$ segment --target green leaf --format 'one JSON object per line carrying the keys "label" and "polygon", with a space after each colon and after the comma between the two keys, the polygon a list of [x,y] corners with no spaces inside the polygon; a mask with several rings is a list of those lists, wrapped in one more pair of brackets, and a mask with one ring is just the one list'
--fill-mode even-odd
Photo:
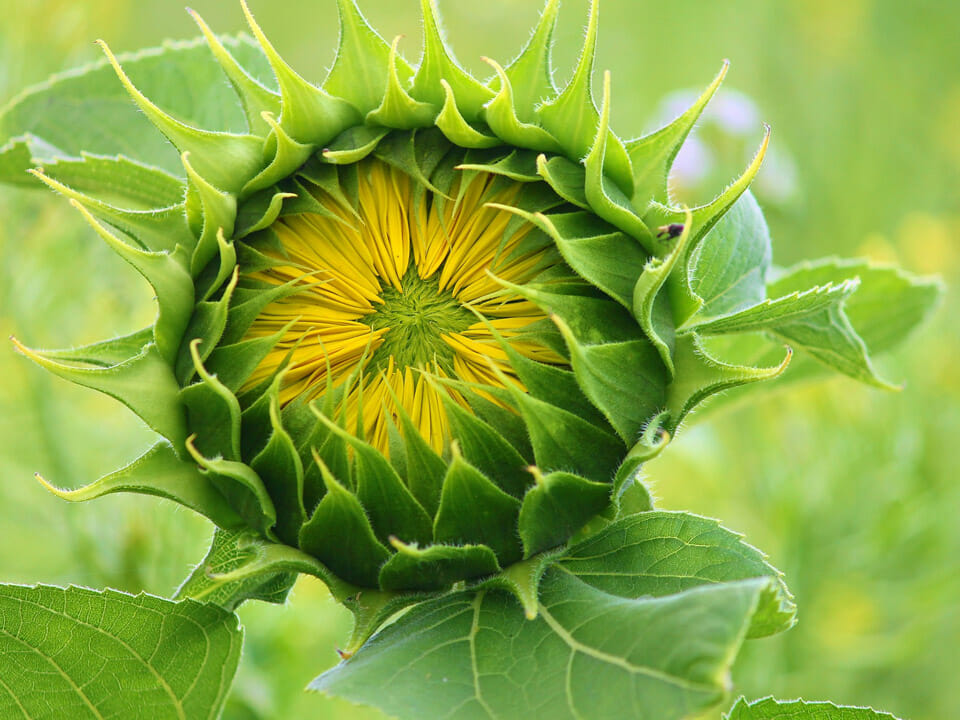
{"label": "green leaf", "polygon": [[285,572],[274,572],[235,581],[223,582],[214,577],[239,569],[255,558],[257,554],[256,537],[248,531],[229,531],[217,528],[207,555],[178,589],[176,595],[178,599],[191,598],[218,605],[231,612],[246,600],[260,600],[266,602],[280,604],[284,603],[297,577],[297,573]]}
{"label": "green leaf", "polygon": [[[22,182],[25,171],[36,164],[63,157],[78,157],[84,152],[102,155],[124,155],[149,165],[155,165],[181,177],[183,172],[178,155],[134,105],[106,60],[55,76],[46,82],[27,89],[14,99],[0,114],[0,145],[26,133],[32,135],[31,142],[8,145],[0,151],[0,182]],[[169,42],[158,48],[119,56],[120,61],[142,92],[180,119],[200,127],[240,132],[246,130],[246,123],[232,91],[223,83],[220,69],[201,39],[185,42]],[[268,69],[263,55],[245,38],[223,38],[222,42],[242,64],[257,75]],[[189,85],[182,81],[190,77]]]}
{"label": "green leaf", "polygon": [[7,718],[69,718],[79,720],[127,717],[149,717],[155,720],[218,718],[240,657],[242,634],[236,616],[217,607],[192,601],[174,602],[143,594],[134,596],[110,590],[99,592],[81,588],[31,587],[0,585],[0,688],[0,716]]}
{"label": "green leaf", "polygon": [[703,584],[722,583],[753,578],[771,578],[770,592],[765,590],[750,629],[749,637],[761,637],[789,629],[795,621],[796,607],[779,571],[768,563],[764,554],[743,541],[743,537],[722,527],[718,521],[683,512],[651,511],[624,517],[573,547],[558,561],[558,565],[592,586],[607,593],[628,598],[648,596],[660,597],[680,592]]}
{"label": "green leaf", "polygon": [[802,700],[782,701],[771,698],[766,698],[751,702],[741,697],[730,711],[724,716],[724,720],[898,720],[893,715],[881,712],[865,707],[839,706],[831,702],[810,702]]}
{"label": "green leaf", "polygon": [[626,599],[603,593],[561,570],[549,569],[542,579],[539,614],[535,620],[525,620],[519,603],[512,595],[498,591],[460,592],[418,605],[373,637],[353,657],[315,679],[311,689],[375,706],[402,720],[435,717],[552,720],[636,718],[642,720],[679,720],[716,706],[725,696],[728,668],[741,643],[765,581],[754,580],[701,587],[663,598]]}
{"label": "green leaf", "polygon": [[903,342],[911,332],[922,324],[936,306],[943,293],[943,284],[938,278],[920,277],[892,266],[875,263],[864,259],[850,259],[827,258],[811,263],[804,263],[787,269],[769,285],[768,292],[772,295],[779,295],[829,283],[838,284],[857,277],[860,281],[858,289],[845,303],[844,312],[855,330],[873,354],[884,352]]}

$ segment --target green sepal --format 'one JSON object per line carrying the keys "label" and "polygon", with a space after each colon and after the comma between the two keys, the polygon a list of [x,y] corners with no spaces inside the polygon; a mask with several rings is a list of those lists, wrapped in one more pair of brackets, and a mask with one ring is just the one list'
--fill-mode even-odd
{"label": "green sepal", "polygon": [[182,389],[180,393],[180,398],[186,408],[189,427],[195,430],[195,445],[200,453],[208,457],[220,456],[232,461],[239,461],[241,457],[240,441],[241,423],[241,412],[239,404],[235,396],[216,376],[209,373],[204,366],[197,351],[198,340],[194,340],[189,344],[195,370],[199,377],[199,381]]}
{"label": "green sepal", "polygon": [[227,324],[230,302],[239,277],[238,268],[235,268],[234,273],[219,299],[199,302],[195,305],[193,314],[185,331],[174,368],[176,379],[185,386],[195,374],[188,344],[198,338],[201,342],[197,350],[201,359],[205,361],[220,342]]}
{"label": "green sepal", "polygon": [[586,178],[586,170],[582,165],[575,163],[563,156],[555,155],[549,158],[544,154],[540,154],[537,158],[537,171],[540,176],[559,197],[572,204],[585,210],[590,210],[590,205],[585,192]]}
{"label": "green sepal", "polygon": [[446,93],[442,81],[450,88],[455,98],[455,106],[463,118],[470,121],[478,119],[485,103],[493,97],[494,93],[466,72],[453,58],[441,35],[435,0],[421,0],[423,27],[423,55],[412,82],[411,95],[418,100],[440,107],[446,103]]}
{"label": "green sepal", "polygon": [[313,154],[314,145],[301,143],[291,137],[275,118],[272,113],[264,112],[263,118],[270,128],[270,133],[265,141],[264,156],[270,162],[263,170],[245,184],[240,193],[242,199],[258,191],[269,187],[287,178]]}
{"label": "green sepal", "polygon": [[[431,135],[440,132],[430,128],[411,133],[395,132],[388,135],[380,142],[374,152],[375,157],[404,172],[417,182],[421,192],[425,189],[442,198],[446,197],[445,193],[431,183],[430,177],[442,158],[444,149],[432,140]],[[419,142],[421,138],[425,138],[427,142]]]}
{"label": "green sepal", "polygon": [[[630,196],[632,192],[632,174],[629,161],[618,139],[609,131],[610,99],[610,72],[604,74],[603,99],[596,137],[583,162],[586,169],[584,191],[593,212],[637,240],[650,255],[658,254],[660,250],[659,244],[643,221],[631,206]],[[614,184],[608,183],[606,172],[624,166],[629,177],[629,184]]]}
{"label": "green sepal", "polygon": [[562,146],[552,135],[538,125],[520,120],[517,114],[511,80],[499,64],[488,58],[482,58],[496,70],[499,87],[496,96],[485,105],[484,118],[494,134],[508,145],[544,152],[562,152]]}
{"label": "green sepal", "polygon": [[451,398],[449,394],[441,390],[440,395],[450,426],[452,438],[456,440],[464,458],[498,486],[502,490],[517,498],[521,498],[532,480],[526,470],[528,464],[512,445],[495,430],[474,414],[466,410]]}
{"label": "green sepal", "polygon": [[222,383],[233,393],[237,393],[260,363],[286,335],[296,322],[296,317],[273,335],[252,338],[228,345],[221,344],[217,346],[207,359],[206,364],[212,373],[216,374]]}
{"label": "green sepal", "polygon": [[349,659],[389,619],[409,606],[426,600],[429,596],[423,593],[383,591],[363,588],[341,602],[354,615],[354,626],[349,639],[345,646],[336,650],[343,660]]}
{"label": "green sepal", "polygon": [[140,354],[144,347],[153,341],[153,327],[149,326],[133,333],[79,347],[57,350],[45,350],[43,354],[50,360],[82,363],[102,367],[108,367],[130,359]]}
{"label": "green sepal", "polygon": [[432,448],[423,437],[394,393],[392,387],[387,383],[387,387],[393,398],[395,408],[401,424],[403,441],[407,486],[413,496],[430,517],[434,517],[439,506],[441,491],[448,464]]}
{"label": "green sepal", "polygon": [[315,453],[313,458],[322,471],[326,489],[326,493],[314,512],[300,530],[299,545],[303,551],[315,557],[339,577],[358,586],[372,588],[377,587],[380,567],[391,557],[388,549],[378,540],[359,500],[334,478],[321,459]]}
{"label": "green sepal", "polygon": [[858,279],[852,279],[835,286],[831,284],[811,288],[805,291],[798,291],[777,298],[769,299],[733,314],[713,318],[697,315],[683,327],[676,329],[680,332],[695,331],[702,336],[732,333],[752,332],[762,330],[775,330],[778,326],[801,322],[806,318],[825,312],[829,314],[832,308],[841,309],[846,299],[856,291],[860,284]]}
{"label": "green sepal", "polygon": [[760,147],[745,171],[718,196],[711,202],[688,211],[670,208],[655,202],[651,203],[644,218],[649,227],[658,227],[675,223],[683,223],[685,231],[689,228],[690,238],[673,274],[669,286],[673,315],[677,325],[682,324],[702,308],[703,302],[692,289],[691,280],[694,269],[693,256],[705,236],[750,186],[761,166],[769,144],[770,128],[765,125],[765,133]]}
{"label": "green sepal", "polygon": [[51,373],[76,384],[96,390],[112,397],[124,404],[139,417],[152,429],[171,442],[175,448],[180,448],[186,436],[185,413],[179,399],[179,386],[170,369],[169,364],[161,355],[154,343],[146,345],[138,355],[122,362],[105,367],[81,367],[63,364],[45,356],[43,352],[31,350],[14,339],[14,344],[18,351]]}
{"label": "green sepal", "polygon": [[569,266],[580,276],[603,291],[626,308],[631,309],[635,285],[643,272],[649,256],[633,238],[610,227],[588,212],[559,213],[548,215],[541,213],[530,213],[508,206],[492,205],[521,216],[541,229],[554,239],[557,248]]}
{"label": "green sepal", "polygon": [[516,285],[500,279],[500,284],[534,303],[546,313],[559,315],[570,327],[578,339],[589,344],[635,340],[641,335],[641,327],[630,313],[612,299],[580,294],[594,289],[584,285],[572,285],[536,284]]}
{"label": "green sepal", "polygon": [[665,127],[640,138],[630,141],[625,145],[632,164],[634,179],[633,203],[638,211],[643,212],[651,199],[665,205],[669,203],[668,184],[669,173],[678,152],[700,116],[722,82],[729,67],[729,61],[724,61],[722,68],[714,80],[691,107]]}
{"label": "green sepal", "polygon": [[571,470],[592,480],[610,483],[624,451],[624,445],[614,436],[579,416],[515,389],[511,388],[514,403],[524,418],[529,434],[537,466],[548,472],[556,470]]}
{"label": "green sepal", "polygon": [[[672,309],[671,294],[662,290],[679,262],[686,256],[689,243],[692,236],[691,214],[688,210],[686,215],[683,230],[671,251],[664,258],[652,257],[637,280],[633,291],[632,308],[633,314],[647,336],[657,349],[671,377],[675,374],[673,356],[676,340],[675,314]],[[677,272],[686,273],[682,265]]]}
{"label": "green sepal", "polygon": [[[465,398],[470,407],[477,416],[495,430],[512,445],[522,457],[532,459],[533,453],[522,417],[509,409],[511,402],[509,392],[505,390],[501,392],[490,392],[490,388],[458,382],[451,385]],[[500,402],[494,402],[478,392],[478,389],[489,395],[494,395]]]}
{"label": "green sepal", "polygon": [[479,590],[498,589],[512,594],[520,604],[528,621],[536,619],[539,611],[539,595],[540,583],[546,571],[559,554],[557,551],[549,551],[514,563],[498,574],[484,580],[474,588]]}
{"label": "green sepal", "polygon": [[271,129],[264,119],[262,113],[267,112],[278,115],[281,109],[281,100],[278,94],[265,87],[245,70],[210,29],[198,13],[187,7],[187,11],[198,25],[214,57],[228,79],[242,105],[247,121],[249,132],[265,136]]}
{"label": "green sepal", "polygon": [[[520,354],[496,330],[492,324],[488,324],[489,329],[506,354],[511,368],[523,384],[527,392],[535,398],[578,415],[594,425],[604,425],[604,418],[581,391],[573,372],[560,367],[535,361]],[[525,473],[521,483],[524,490],[529,483],[530,479]],[[510,394],[506,392],[503,397],[509,398]]]}
{"label": "green sepal", "polygon": [[[245,0],[240,1],[249,26],[270,64],[278,83],[281,100],[281,112],[278,124],[290,138],[303,145],[322,146],[346,128],[359,123],[360,116],[356,109],[346,101],[330,94],[308,82],[293,70],[276,51],[254,19]],[[246,177],[251,177],[256,173],[250,173]]]}
{"label": "green sepal", "polygon": [[306,516],[303,500],[304,474],[302,461],[290,436],[281,421],[278,395],[276,391],[268,393],[269,403],[270,435],[265,446],[250,462],[250,467],[261,479],[275,505],[277,517],[276,536],[286,544],[295,545]]}
{"label": "green sepal", "polygon": [[[665,449],[672,439],[670,431],[664,427],[670,422],[670,413],[664,410],[656,414],[646,423],[640,436],[624,457],[618,469],[614,479],[614,499],[619,504],[631,485],[639,482],[639,471],[643,464],[655,458]],[[649,491],[643,488],[650,506],[641,509],[652,509],[652,501],[649,496]]]}
{"label": "green sepal", "polygon": [[493,550],[484,545],[432,545],[422,549],[412,545],[405,544],[394,538],[391,542],[396,552],[381,569],[379,579],[381,588],[385,590],[411,590],[434,591],[444,590],[456,582],[473,579],[496,573],[501,569]]}
{"label": "green sepal", "polygon": [[106,475],[83,487],[75,489],[61,489],[53,486],[38,474],[37,478],[45,488],[58,497],[71,502],[80,502],[94,499],[117,492],[128,492],[155,496],[174,501],[208,518],[219,527],[236,529],[244,526],[244,522],[227,501],[199,471],[194,464],[179,457],[173,446],[161,440],[127,466]]}
{"label": "green sepal", "polygon": [[262,140],[255,136],[202,130],[183,123],[161,110],[135,87],[105,43],[98,41],[121,82],[133,100],[146,116],[177,149],[181,154],[188,153],[195,157],[195,168],[198,175],[223,192],[236,194],[248,178],[260,171],[261,162]]}
{"label": "green sepal", "polygon": [[[295,179],[298,190],[303,188],[302,180],[314,184],[336,201],[341,208],[358,220],[360,218],[357,208],[359,202],[357,194],[357,168],[353,166],[337,167],[323,161],[322,154],[311,157],[299,170]],[[327,209],[328,216],[338,217]],[[319,206],[324,207],[319,203],[315,203]]]}
{"label": "green sepal", "polygon": [[712,395],[747,384],[777,377],[787,369],[793,353],[788,347],[784,360],[777,366],[761,368],[731,365],[710,356],[695,333],[678,336],[674,358],[676,373],[674,381],[668,386],[665,408],[670,414],[668,429],[672,433],[687,414],[695,407]]}
{"label": "green sepal", "polygon": [[610,503],[611,487],[609,483],[597,483],[567,472],[554,472],[544,475],[534,466],[530,471],[535,479],[535,485],[524,496],[518,522],[519,533],[524,547],[524,558],[528,558],[550,548],[563,544],[595,515],[603,511]]}
{"label": "green sepal", "polygon": [[357,497],[367,514],[376,535],[381,542],[388,543],[391,536],[408,543],[429,543],[432,538],[432,523],[427,513],[403,483],[387,459],[377,450],[345,430],[323,414],[317,416],[327,425],[331,432],[340,436],[352,448],[354,456]]}
{"label": "green sepal", "polygon": [[186,447],[191,456],[207,474],[208,480],[227,498],[231,505],[244,520],[248,527],[254,528],[267,537],[274,537],[271,528],[276,524],[277,515],[273,502],[259,476],[246,463],[228,460],[218,457],[206,457],[195,447],[192,436],[185,441]]}
{"label": "green sepal", "polygon": [[245,279],[246,286],[237,288],[232,292],[233,302],[229,305],[225,324],[219,341],[221,345],[234,345],[243,341],[244,337],[257,316],[271,303],[290,297],[313,286],[302,283],[306,275],[279,285]]}
{"label": "green sepal", "polygon": [[[247,529],[239,531],[229,531],[217,528],[206,556],[173,594],[176,599],[190,598],[216,604],[229,611],[233,611],[246,600],[257,600],[280,605],[285,602],[297,578],[297,572],[306,572],[309,566],[306,562],[290,569],[289,563],[281,568],[274,562],[264,561],[270,547],[279,547],[295,553],[295,549],[265,543],[261,538]],[[304,555],[317,565],[316,561]]]}
{"label": "green sepal", "polygon": [[259,193],[256,193],[240,206],[238,210],[234,233],[234,240],[241,239],[270,227],[284,211],[288,201],[299,197],[294,192],[278,192],[273,188],[269,188]]}
{"label": "green sepal", "polygon": [[500,140],[493,135],[486,132],[489,128],[468,122],[460,112],[453,89],[445,79],[441,79],[439,84],[443,87],[444,97],[442,109],[435,119],[435,124],[447,138],[450,142],[459,147],[471,149],[483,149],[495,147],[501,144]]}
{"label": "green sepal", "polygon": [[387,128],[371,127],[363,125],[348,129],[336,137],[322,152],[323,161],[337,165],[347,165],[357,163],[372,153],[383,138],[391,131]]}
{"label": "green sepal", "polygon": [[400,75],[400,67],[407,67],[405,62],[400,65],[397,48],[401,37],[397,36],[391,45],[387,65],[388,72],[386,86],[382,101],[377,108],[368,112],[365,119],[365,123],[396,129],[412,129],[431,126],[439,110],[439,106],[416,100],[404,89]]}
{"label": "green sepal", "polygon": [[572,367],[582,391],[596,407],[601,410],[608,421],[626,443],[633,443],[651,418],[664,405],[668,375],[656,348],[649,342],[641,339],[626,342],[589,345],[579,342],[562,318],[555,316],[554,320],[563,335],[569,349]]}
{"label": "green sepal", "polygon": [[453,453],[444,481],[439,507],[434,523],[434,540],[439,543],[485,545],[493,550],[502,566],[506,566],[520,559],[522,550],[515,528],[521,505],[519,501],[499,488],[481,472],[465,461],[454,444]]}
{"label": "green sepal", "polygon": [[916,276],[895,266],[877,263],[864,259],[826,258],[812,262],[805,262],[783,270],[767,289],[772,294],[791,292],[829,283],[838,284],[856,277],[860,282],[858,289],[844,304],[844,311],[858,334],[864,341],[872,353],[886,352],[902,342],[912,330],[921,325],[936,306],[944,291],[944,284],[940,278]]}
{"label": "green sepal", "polygon": [[[173,251],[178,244],[190,249],[196,241],[185,222],[183,200],[184,185],[178,180],[157,169],[140,165],[123,157],[107,158],[85,155],[82,161],[58,160],[30,173],[50,187],[68,198],[78,202],[93,215],[129,235],[146,250],[154,252]],[[128,204],[144,205],[132,209],[115,204],[124,201]],[[150,205],[147,196],[156,194]],[[96,193],[97,197],[91,196],[87,192]],[[176,185],[176,194],[170,191]]]}
{"label": "green sepal", "polygon": [[221,289],[231,276],[238,263],[237,246],[232,242],[226,241],[222,228],[217,231],[216,239],[218,254],[217,262],[210,261],[203,269],[195,281],[195,290],[197,298],[202,301],[209,300],[215,293]]}
{"label": "green sepal", "polygon": [[[59,157],[44,164],[39,170],[77,193],[77,199],[95,197],[104,203],[132,213],[170,208],[182,204],[186,187],[181,179],[156,166],[144,164],[123,155],[107,156],[81,152],[79,158]],[[148,249],[174,249],[172,243],[169,247]]]}
{"label": "green sepal", "polygon": [[610,132],[607,124],[600,121],[600,116],[594,102],[592,84],[598,26],[599,0],[592,0],[589,19],[583,48],[573,76],[564,90],[555,97],[548,99],[539,106],[536,113],[540,123],[560,144],[569,158],[578,161],[588,156],[592,146],[601,145],[606,148],[599,155],[600,173],[606,171],[628,199],[633,193],[633,174],[628,156],[621,142]]}
{"label": "green sepal", "polygon": [[488,161],[481,161],[476,155],[468,154],[465,161],[457,166],[456,170],[463,170],[488,173],[502,176],[518,182],[528,183],[537,182],[541,179],[537,174],[536,161],[537,155],[533,152],[521,149],[514,149],[507,155]]}
{"label": "green sepal", "polygon": [[[390,60],[390,46],[364,19],[354,0],[337,0],[340,28],[339,44],[335,61],[323,85],[328,92],[349,102],[362,114],[366,114],[379,106],[384,97]],[[414,73],[403,58],[396,58],[396,70],[402,82],[407,83]]]}
{"label": "green sepal", "polygon": [[71,205],[81,212],[85,219],[110,248],[131,265],[148,281],[155,291],[158,309],[154,329],[154,334],[157,350],[165,360],[172,363],[176,357],[184,331],[190,319],[194,300],[194,289],[193,282],[186,268],[187,263],[186,252],[179,248],[174,253],[144,251],[129,245],[108,230],[78,200],[70,199]]}
{"label": "green sepal", "polygon": [[182,162],[190,183],[190,189],[187,196],[186,211],[192,225],[200,228],[198,238],[191,257],[190,268],[193,276],[197,277],[210,261],[218,255],[218,236],[221,231],[227,237],[233,237],[237,215],[237,201],[234,194],[220,190],[209,182],[194,169],[192,157],[189,153],[183,153]]}
{"label": "green sepal", "polygon": [[551,59],[552,42],[560,1],[556,0],[547,0],[538,23],[527,44],[517,57],[503,70],[512,87],[512,105],[519,120],[525,123],[536,123],[536,109],[544,100],[557,94],[557,90],[553,82],[553,73]]}

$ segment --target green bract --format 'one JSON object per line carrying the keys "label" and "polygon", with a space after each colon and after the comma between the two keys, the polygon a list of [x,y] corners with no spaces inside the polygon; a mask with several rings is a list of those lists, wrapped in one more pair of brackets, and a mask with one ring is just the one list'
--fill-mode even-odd
{"label": "green bract", "polygon": [[[894,269],[832,261],[774,272],[767,224],[748,187],[761,166],[770,131],[747,169],[709,204],[688,209],[672,203],[666,184],[673,159],[726,73],[726,64],[695,104],[664,129],[624,142],[611,129],[610,74],[604,74],[597,108],[593,86],[599,2],[591,7],[585,43],[571,81],[561,90],[553,84],[549,50],[559,2],[549,0],[526,48],[509,64],[489,60],[491,78],[477,80],[457,64],[441,36],[433,1],[423,0],[424,53],[414,67],[367,25],[352,0],[339,0],[341,31],[337,57],[322,87],[309,83],[285,64],[243,6],[257,43],[219,38],[194,13],[211,51],[236,93],[247,128],[243,131],[188,125],[144,95],[130,77],[201,50],[193,43],[118,59],[102,46],[128,95],[182,156],[180,176],[157,167],[149,141],[139,158],[92,154],[19,119],[50,87],[27,93],[5,112],[2,128],[17,136],[0,151],[0,172],[40,163],[33,175],[71,200],[106,242],[153,285],[159,310],[153,327],[79,349],[21,352],[59,376],[118,398],[162,438],[135,462],[78,490],[49,489],[67,500],[85,500],[120,491],[160,495],[205,515],[219,527],[209,555],[179,592],[232,608],[249,598],[281,602],[299,572],[316,574],[358,615],[352,653],[397,609],[456,590],[453,601],[482,614],[503,588],[516,594],[530,619],[546,614],[517,638],[556,631],[562,597],[664,596],[698,584],[626,586],[600,587],[578,580],[576,536],[587,543],[650,530],[651,502],[637,475],[642,464],[663,450],[688,414],[711,395],[783,374],[795,352],[845,374],[882,387],[861,337],[883,323],[869,310],[847,315],[860,293],[893,292],[902,300],[891,337],[897,341],[922,318],[937,288]],[[483,211],[508,215],[497,252],[539,261],[520,281],[494,275],[505,302],[538,309],[532,321],[510,335],[415,265],[396,262],[406,290],[386,287],[362,325],[389,338],[364,352],[353,371],[334,378],[332,351],[309,392],[284,396],[301,343],[281,344],[300,317],[256,333],[265,312],[330,281],[325,267],[302,267],[302,277],[282,284],[263,280],[280,266],[295,266],[279,230],[302,216],[355,226],[360,217],[364,179],[374,166],[410,182],[411,217],[466,208],[469,183],[486,182]],[[731,535],[716,542],[738,558],[722,588],[610,607],[630,622],[689,607],[724,620],[723,643],[778,631],[792,623],[793,605],[773,569]],[[417,371],[447,422],[439,448],[400,399],[383,399],[385,444],[379,447],[348,407],[391,362]],[[483,382],[457,374],[454,354],[441,339],[479,323],[491,337],[489,378]],[[695,706],[709,707],[723,697],[718,678],[731,654],[718,650]],[[256,79],[265,59],[277,82],[269,87]],[[255,374],[272,352],[283,356],[266,376]],[[62,92],[84,76],[54,80]],[[542,348],[543,356],[517,349],[521,342]],[[583,578],[610,568],[585,564]]]}

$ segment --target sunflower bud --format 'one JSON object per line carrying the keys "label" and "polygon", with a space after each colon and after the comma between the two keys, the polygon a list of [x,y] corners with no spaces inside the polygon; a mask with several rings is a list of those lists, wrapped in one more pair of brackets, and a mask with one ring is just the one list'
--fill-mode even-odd
{"label": "sunflower bud", "polygon": [[629,509],[645,508],[636,470],[665,446],[689,411],[712,394],[782,373],[791,357],[789,349],[767,367],[737,366],[710,356],[702,338],[775,329],[778,339],[793,339],[787,321],[834,310],[857,286],[853,280],[767,300],[763,279],[770,261],[762,215],[747,191],[767,148],[768,130],[747,170],[712,202],[690,210],[672,205],[666,188],[671,161],[726,73],[726,64],[691,109],[654,134],[625,143],[611,129],[610,74],[604,74],[598,109],[592,88],[598,7],[593,3],[583,50],[568,86],[554,88],[548,60],[558,2],[549,0],[527,47],[506,67],[488,59],[494,75],[484,83],[462,70],[441,38],[433,0],[424,0],[424,54],[415,68],[369,27],[351,0],[340,0],[341,40],[336,60],[322,88],[308,83],[282,60],[243,5],[253,33],[276,78],[276,91],[255,80],[221,40],[194,16],[247,115],[248,132],[231,133],[185,125],[140,92],[105,45],[103,49],[133,101],[181,153],[185,180],[168,193],[183,199],[151,212],[122,209],[75,188],[52,167],[36,176],[71,199],[103,239],[152,283],[159,311],[151,329],[72,351],[22,351],[52,372],[119,398],[163,438],[131,465],[78,490],[51,490],[73,501],[125,490],[168,497],[205,515],[221,528],[217,543],[241,537],[249,553],[233,567],[208,566],[204,594],[227,587],[227,606],[251,597],[281,598],[298,571],[320,575],[345,599],[363,591],[382,609],[395,596],[442,591],[461,581],[503,581],[535,612],[537,594],[520,579],[538,556],[563,545],[588,523],[604,523]]}

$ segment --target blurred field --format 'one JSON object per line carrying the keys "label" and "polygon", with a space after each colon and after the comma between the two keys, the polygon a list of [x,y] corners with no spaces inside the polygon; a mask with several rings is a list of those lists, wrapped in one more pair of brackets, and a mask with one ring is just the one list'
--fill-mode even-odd
{"label": "blurred field", "polygon": [[[844,380],[789,390],[712,415],[691,427],[646,471],[663,506],[717,516],[770,554],[797,596],[801,623],[787,635],[748,644],[735,674],[736,692],[873,704],[912,720],[939,720],[960,715],[955,685],[960,637],[960,461],[956,445],[960,432],[960,337],[956,321],[960,300],[953,290],[933,322],[895,356],[880,362],[888,377],[907,384],[902,394],[880,394]],[[942,0],[796,0],[774,3],[758,0],[648,2],[603,0],[599,68],[613,70],[615,130],[628,137],[649,128],[669,91],[706,85],[726,56],[733,62],[726,86],[752,98],[760,118],[771,123],[781,159],[762,188],[780,264],[831,253],[897,260],[918,273],[939,272],[955,288],[960,263],[960,5]],[[39,372],[6,346],[0,358],[0,581],[99,585],[168,595],[203,553],[210,531],[205,521],[157,500],[117,497],[73,507],[48,496],[30,476],[36,470],[58,485],[79,485],[123,463],[149,444],[149,434],[117,405]],[[67,346],[142,327],[152,316],[149,290],[63,204],[46,193],[4,190],[0,191],[0,332],[35,346]],[[310,678],[337,660],[334,650],[350,621],[315,582],[301,581],[287,607],[245,605],[246,656],[226,718],[376,718],[378,714],[300,692]],[[92,41],[101,36],[118,52],[196,33],[178,3],[161,0],[0,0],[0,104],[49,73],[98,57]],[[482,72],[481,53],[506,61],[521,45],[539,10],[540,0],[439,1],[453,43],[467,67]],[[303,74],[317,80],[332,60],[336,34],[334,1],[250,2],[265,29]],[[743,136],[705,127],[702,138],[715,157],[712,173],[683,185],[684,198],[694,202],[734,176],[762,134],[758,123]],[[414,0],[365,0],[361,4],[384,35],[404,34],[407,57],[418,54],[418,3]],[[558,38],[557,79],[567,77],[581,33],[587,0],[566,0]],[[220,31],[241,29],[240,9],[222,0],[197,0],[194,6]],[[786,192],[775,191],[787,171],[793,175]]]}

